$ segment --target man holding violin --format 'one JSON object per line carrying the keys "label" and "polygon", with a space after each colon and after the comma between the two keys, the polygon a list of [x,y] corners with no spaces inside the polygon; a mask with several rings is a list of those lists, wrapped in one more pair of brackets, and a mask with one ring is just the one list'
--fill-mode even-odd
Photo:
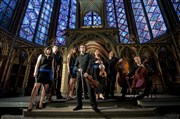
{"label": "man holding violin", "polygon": [[81,110],[83,105],[82,102],[82,89],[84,93],[84,86],[82,85],[86,84],[88,89],[88,93],[90,101],[92,108],[95,112],[100,112],[100,111],[97,107],[96,99],[94,90],[91,85],[85,78],[86,78],[91,74],[92,70],[92,61],[93,57],[88,53],[86,53],[86,46],[84,45],[80,45],[79,49],[80,53],[80,54],[77,58],[75,63],[75,67],[78,69],[77,76],[77,90],[76,88],[77,94],[77,106],[72,110],[74,111]]}

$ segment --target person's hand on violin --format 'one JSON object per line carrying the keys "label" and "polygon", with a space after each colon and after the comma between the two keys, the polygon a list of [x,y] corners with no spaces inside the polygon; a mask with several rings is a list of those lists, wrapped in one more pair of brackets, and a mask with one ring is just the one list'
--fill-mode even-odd
{"label": "person's hand on violin", "polygon": [[84,74],[85,79],[88,75],[88,73],[84,73]]}

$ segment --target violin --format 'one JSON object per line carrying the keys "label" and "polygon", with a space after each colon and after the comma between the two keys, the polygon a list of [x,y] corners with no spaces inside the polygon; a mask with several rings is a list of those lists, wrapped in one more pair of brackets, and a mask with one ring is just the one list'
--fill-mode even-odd
{"label": "violin", "polygon": [[98,81],[93,79],[91,75],[88,75],[86,78],[86,79],[90,84],[92,88],[98,88],[100,84],[99,83]]}
{"label": "violin", "polygon": [[106,73],[104,64],[101,63],[99,66],[100,72],[99,71],[99,76],[103,77],[107,77],[107,73]]}

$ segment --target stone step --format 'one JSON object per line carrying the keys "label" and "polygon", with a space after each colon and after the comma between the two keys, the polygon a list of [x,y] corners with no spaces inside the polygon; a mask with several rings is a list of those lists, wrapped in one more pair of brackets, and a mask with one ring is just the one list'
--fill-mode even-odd
{"label": "stone step", "polygon": [[23,112],[24,117],[28,117],[45,118],[109,118],[126,117],[146,117],[155,116],[156,114],[156,108],[137,108],[139,107],[133,108],[123,108],[115,106],[109,107],[111,106],[106,107],[104,106],[99,108],[101,112],[99,113],[94,112],[91,107],[92,106],[83,106],[83,110],[73,111],[74,106],[67,106],[69,107],[65,107],[57,108],[47,107],[43,109],[39,110],[39,109],[32,110],[31,112],[28,112],[27,109],[24,109]]}
{"label": "stone step", "polygon": [[145,99],[137,100],[137,104],[142,107],[169,107],[167,106],[172,107],[180,107],[180,98],[159,98],[153,99],[143,98]]}

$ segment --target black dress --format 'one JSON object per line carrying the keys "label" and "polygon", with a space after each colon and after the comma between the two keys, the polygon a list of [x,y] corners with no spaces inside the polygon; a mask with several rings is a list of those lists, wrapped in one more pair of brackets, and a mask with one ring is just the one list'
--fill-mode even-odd
{"label": "black dress", "polygon": [[96,58],[95,58],[93,62],[94,62],[93,67],[93,71],[92,75],[95,81],[96,79],[99,83],[100,84],[98,88],[96,88],[96,93],[104,93],[104,89],[106,77],[103,77],[99,75],[100,73],[100,68],[99,67],[100,63],[96,63],[96,61],[100,60]]}
{"label": "black dress", "polygon": [[37,83],[48,84],[51,82],[52,78],[52,63],[53,57],[50,56],[48,59],[47,56],[43,55],[42,56],[40,61],[40,65],[38,70]]}
{"label": "black dress", "polygon": [[70,59],[70,77],[72,78],[76,78],[76,76],[77,70],[74,65],[75,65],[76,60],[77,56],[76,55],[72,55]]}

